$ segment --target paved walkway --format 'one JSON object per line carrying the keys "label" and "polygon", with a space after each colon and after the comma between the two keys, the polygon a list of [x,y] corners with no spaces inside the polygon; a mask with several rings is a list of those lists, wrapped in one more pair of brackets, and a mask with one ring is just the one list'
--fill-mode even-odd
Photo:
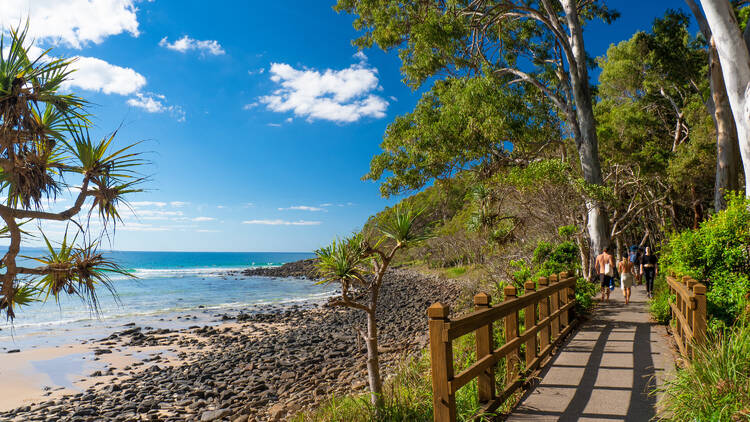
{"label": "paved walkway", "polygon": [[589,321],[585,322],[580,329],[562,348],[545,371],[540,374],[541,380],[535,389],[529,391],[507,421],[647,421],[655,416],[656,396],[648,393],[661,384],[666,370],[671,370],[674,366],[665,328],[650,322],[644,286],[634,286],[630,304],[625,307],[621,289],[617,288],[611,293],[609,304],[602,303]]}

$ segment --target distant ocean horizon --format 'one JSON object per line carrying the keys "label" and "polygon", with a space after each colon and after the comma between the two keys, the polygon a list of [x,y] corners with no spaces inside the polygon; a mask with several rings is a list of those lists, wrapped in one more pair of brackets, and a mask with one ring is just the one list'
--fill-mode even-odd
{"label": "distant ocean horizon", "polygon": [[[307,279],[233,276],[228,272],[257,267],[272,267],[299,260],[313,258],[314,253],[298,252],[158,252],[136,251],[104,251],[105,255],[113,259],[136,279],[117,274],[112,277],[112,283],[117,293],[116,298],[102,286],[98,291],[99,309],[98,315],[77,297],[61,296],[57,304],[52,296],[45,302],[39,302],[17,309],[15,322],[0,322],[0,347],[17,342],[34,343],[47,337],[84,328],[114,326],[132,322],[157,326],[159,321],[175,320],[177,316],[190,312],[202,313],[205,319],[210,314],[240,309],[251,310],[260,306],[297,303],[323,300],[334,292],[333,286],[318,285]],[[43,248],[24,248],[21,255],[38,256],[45,252]],[[34,265],[33,261],[22,264]]]}

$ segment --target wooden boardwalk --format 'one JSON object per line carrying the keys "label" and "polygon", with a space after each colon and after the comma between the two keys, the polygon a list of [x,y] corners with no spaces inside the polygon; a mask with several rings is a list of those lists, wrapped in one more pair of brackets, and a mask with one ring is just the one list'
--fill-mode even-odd
{"label": "wooden boardwalk", "polygon": [[650,322],[644,286],[634,286],[630,304],[626,307],[619,287],[612,292],[609,304],[601,303],[591,319],[584,323],[581,327],[553,358],[551,364],[542,372],[537,386],[526,394],[519,405],[506,420],[511,421],[648,421],[656,415],[656,395],[649,393],[664,380],[665,372],[675,367],[665,327]]}

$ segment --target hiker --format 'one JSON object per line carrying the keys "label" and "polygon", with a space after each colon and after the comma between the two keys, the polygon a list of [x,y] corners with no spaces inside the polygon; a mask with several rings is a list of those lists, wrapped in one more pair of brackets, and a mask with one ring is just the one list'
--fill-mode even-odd
{"label": "hiker", "polygon": [[642,282],[642,277],[641,266],[642,254],[640,249],[638,245],[633,245],[628,249],[630,250],[629,259],[634,265],[633,272],[635,284],[640,285]]}
{"label": "hiker", "polygon": [[654,280],[658,273],[658,258],[652,254],[650,246],[645,248],[645,253],[641,260],[642,264],[642,272],[645,278],[647,294],[649,298],[653,297],[653,290]]}
{"label": "hiker", "polygon": [[635,267],[634,263],[632,262],[628,253],[623,253],[621,261],[618,264],[618,270],[620,274],[621,282],[621,289],[622,289],[626,305],[628,305],[630,301],[631,293],[631,288],[633,284],[634,278],[633,270]]}
{"label": "hiker", "polygon": [[599,278],[599,281],[601,285],[602,301],[609,302],[610,286],[614,275],[615,267],[614,257],[610,253],[610,247],[606,246],[603,250],[601,254],[596,257],[595,262],[595,271]]}

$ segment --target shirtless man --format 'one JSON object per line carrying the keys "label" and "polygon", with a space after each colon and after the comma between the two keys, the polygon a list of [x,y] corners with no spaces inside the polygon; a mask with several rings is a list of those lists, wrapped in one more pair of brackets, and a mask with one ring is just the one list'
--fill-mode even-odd
{"label": "shirtless man", "polygon": [[614,258],[610,253],[610,247],[605,247],[602,253],[596,257],[595,264],[595,271],[599,279],[601,286],[602,301],[608,302],[610,293],[610,289],[609,287],[614,274],[615,262]]}

